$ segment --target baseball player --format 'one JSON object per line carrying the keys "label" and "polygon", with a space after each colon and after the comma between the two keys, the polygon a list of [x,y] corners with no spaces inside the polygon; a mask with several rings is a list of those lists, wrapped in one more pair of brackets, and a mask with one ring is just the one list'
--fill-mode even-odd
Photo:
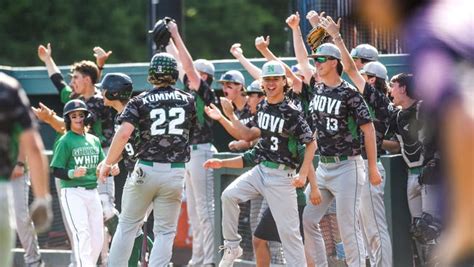
{"label": "baseball player", "polygon": [[[71,100],[66,103],[63,114],[67,132],[57,142],[54,147],[53,156],[51,163],[55,177],[61,179],[61,204],[66,214],[66,219],[72,233],[75,253],[74,253],[77,266],[95,266],[101,251],[104,240],[102,213],[102,208],[97,187],[97,182],[96,169],[100,161],[103,161],[104,156],[100,141],[96,136],[85,132],[85,122],[88,112],[86,104],[81,100]],[[118,166],[114,166],[114,173],[118,170]]]}
{"label": "baseball player", "polygon": [[188,216],[190,220],[193,238],[192,255],[189,265],[199,265],[214,264],[214,255],[215,251],[214,236],[214,184],[213,172],[202,167],[203,163],[218,151],[212,144],[213,140],[213,136],[211,127],[213,122],[204,112],[204,106],[214,103],[219,104],[219,99],[215,95],[210,86],[213,80],[215,70],[214,66],[210,61],[202,59],[197,59],[194,63],[178,31],[178,28],[175,22],[171,21],[168,24],[172,39],[176,47],[177,55],[185,73],[183,81],[186,87],[195,98],[197,120],[193,131],[193,135],[190,140],[191,152],[191,157],[190,161],[186,163],[186,196]]}
{"label": "baseball player", "polygon": [[[340,50],[345,71],[364,98],[368,106],[374,120],[374,125],[376,134],[377,154],[380,155],[385,153],[382,148],[384,137],[388,127],[391,112],[393,111],[393,106],[387,96],[388,91],[387,78],[387,70],[384,65],[376,61],[371,61],[364,64],[360,74],[357,65],[357,61],[353,58],[357,56],[364,60],[373,60],[377,58],[376,50],[369,45],[358,45],[350,55],[339,33],[340,23],[340,19],[337,24],[329,17],[320,17],[320,21],[319,25],[324,28],[329,35],[333,38],[335,44]],[[360,217],[362,232],[371,264],[371,266],[392,266],[392,248],[386,220],[384,202],[383,198],[384,192],[384,179],[381,184],[377,186],[372,185],[368,182],[363,186],[361,194]],[[378,169],[382,176],[385,177],[385,169],[378,158],[377,163]],[[362,148],[362,156],[365,160],[367,169],[367,156]]]}
{"label": "baseball player", "polygon": [[[32,187],[35,198],[30,209],[31,217],[38,232],[43,232],[48,229],[52,221],[51,197],[49,193],[49,180],[47,163],[47,159],[42,155],[43,147],[42,141],[36,129],[36,124],[30,111],[29,106],[29,102],[20,84],[13,78],[3,73],[0,73],[0,138],[1,140],[0,153],[5,156],[0,157],[0,212],[2,215],[0,217],[0,266],[11,266],[12,256],[11,249],[13,248],[15,236],[13,231],[15,227],[12,221],[14,215],[11,183],[8,182],[16,163],[18,165],[17,157],[19,152],[27,157],[29,162],[30,167],[34,170],[31,174],[31,179]],[[12,177],[12,179],[20,179],[17,177]]]}
{"label": "baseball player", "polygon": [[[248,128],[241,124],[235,116],[231,117],[230,121],[223,116],[214,104],[206,108],[206,113],[212,118],[219,121],[230,134],[237,139],[253,140],[258,137],[262,138],[256,146],[256,166],[238,178],[225,189],[221,196],[223,217],[222,223],[224,242],[224,254],[219,266],[232,266],[235,259],[242,255],[242,250],[239,245],[241,238],[237,231],[239,208],[238,204],[255,198],[261,195],[266,199],[274,217],[282,243],[285,255],[290,266],[306,266],[302,240],[298,225],[298,211],[296,197],[296,191],[292,184],[306,181],[307,176],[316,147],[311,130],[299,111],[285,97],[284,93],[288,88],[284,67],[278,61],[268,61],[262,68],[262,85],[268,98],[262,102],[256,116]],[[297,157],[297,143],[306,144],[306,149],[302,166],[298,175],[294,178],[296,168],[299,164]]]}
{"label": "baseball player", "polygon": [[[361,156],[361,133],[363,135],[368,161],[369,180],[374,185],[380,184],[381,177],[376,164],[377,157],[374,127],[366,104],[362,96],[349,84],[341,78],[343,67],[341,63],[341,52],[335,45],[327,43],[319,46],[311,56],[315,61],[315,66],[321,79],[321,83],[313,84],[315,96],[312,100],[309,108],[312,118],[313,128],[316,132],[317,142],[319,144],[320,160],[316,173],[322,198],[322,202],[317,206],[308,203],[304,211],[303,220],[305,235],[305,250],[309,258],[309,265],[327,266],[327,260],[321,231],[318,224],[332,201],[336,199],[336,214],[347,260],[349,266],[365,266],[365,256],[363,240],[360,230],[357,224],[359,215],[360,197],[360,192],[366,180],[364,162]],[[287,24],[292,28],[296,54],[299,64],[308,71],[307,66],[307,52],[301,37],[301,31],[299,27],[299,14],[293,14],[287,20]]]}
{"label": "baseball player", "polygon": [[[413,86],[413,76],[409,74],[401,73],[394,76],[390,81],[391,93],[394,105],[402,107],[393,111],[388,132],[394,131],[399,142],[399,147],[390,150],[400,151],[408,168],[407,195],[409,208],[412,219],[411,233],[416,241],[421,245],[425,245],[432,239],[427,228],[435,229],[438,233],[441,227],[440,214],[437,204],[437,198],[439,194],[439,185],[435,184],[420,184],[418,179],[421,172],[424,161],[423,145],[421,139],[424,126],[420,116],[420,108],[423,103],[415,98]],[[418,253],[422,261],[426,260],[423,252],[419,248]]]}
{"label": "baseball player", "polygon": [[115,134],[109,151],[100,171],[100,178],[104,179],[107,175],[111,165],[118,161],[133,131],[137,129],[140,142],[137,147],[136,153],[137,161],[132,175],[128,178],[123,192],[122,211],[119,218],[119,224],[112,243],[109,260],[109,266],[127,266],[127,262],[132,251],[133,241],[150,204],[153,204],[155,224],[154,228],[155,240],[159,240],[153,247],[150,257],[150,266],[167,266],[171,258],[173,244],[180,210],[185,171],[185,162],[189,161],[190,153],[189,143],[196,115],[194,99],[191,95],[173,87],[178,78],[177,62],[169,53],[158,53],[151,58],[148,80],[155,88],[145,92],[129,101],[119,118],[121,125]]}
{"label": "baseball player", "polygon": [[38,241],[34,226],[29,215],[29,210],[28,203],[30,188],[30,175],[27,167],[26,158],[20,150],[17,160],[10,177],[12,190],[15,214],[16,228],[20,242],[25,251],[24,258],[25,265],[33,267],[40,266],[44,266],[39,249]]}
{"label": "baseball player", "polygon": [[[107,73],[104,77],[100,84],[95,85],[101,90],[104,98],[104,105],[114,108],[117,112],[115,120],[115,127],[118,131],[120,124],[119,116],[122,113],[132,94],[133,88],[132,80],[128,75],[121,73]],[[138,133],[135,129],[125,146],[125,148],[122,153],[122,158],[124,162],[125,170],[121,170],[126,172],[129,178],[132,173],[136,164],[135,151],[137,148],[137,144],[139,141]],[[139,229],[134,244],[131,256],[128,263],[128,267],[137,266],[141,252],[141,248],[144,236],[144,232]],[[108,220],[106,223],[111,236],[114,236],[118,221]],[[151,238],[148,242],[151,250],[152,245]],[[116,251],[121,251],[120,249]]]}

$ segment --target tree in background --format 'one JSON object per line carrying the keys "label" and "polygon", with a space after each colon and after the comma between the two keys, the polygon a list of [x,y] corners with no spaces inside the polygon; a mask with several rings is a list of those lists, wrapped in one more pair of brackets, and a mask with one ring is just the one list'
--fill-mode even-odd
{"label": "tree in background", "polygon": [[[44,1],[22,0],[3,0],[0,21],[1,28],[0,35],[0,65],[19,66],[33,66],[39,64],[36,54],[38,44],[50,42],[54,48],[54,55],[58,65],[67,65],[82,59],[93,59],[91,49],[97,45],[114,52],[108,63],[148,62],[147,45],[147,26],[148,6],[147,1],[107,0],[96,1],[88,0],[52,0]],[[284,51],[289,51],[287,43],[288,37],[284,21],[288,13],[289,1],[279,0],[189,0],[184,2],[184,35],[189,45],[190,52],[196,57],[213,59],[230,58],[229,49],[234,42],[241,42],[249,57],[258,56],[254,48],[254,37],[261,35],[270,35],[272,39],[272,49],[279,55],[289,55]]]}

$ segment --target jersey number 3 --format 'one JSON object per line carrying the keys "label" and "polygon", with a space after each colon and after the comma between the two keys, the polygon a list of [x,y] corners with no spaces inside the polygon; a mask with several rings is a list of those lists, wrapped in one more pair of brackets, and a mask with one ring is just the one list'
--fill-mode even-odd
{"label": "jersey number 3", "polygon": [[[151,126],[151,136],[158,135],[168,134],[173,135],[182,135],[184,130],[177,127],[182,124],[185,120],[185,112],[183,108],[174,107],[168,110],[168,112],[164,109],[160,108],[154,109],[150,112],[150,118],[154,121]],[[167,127],[163,127],[163,124],[168,121]]]}

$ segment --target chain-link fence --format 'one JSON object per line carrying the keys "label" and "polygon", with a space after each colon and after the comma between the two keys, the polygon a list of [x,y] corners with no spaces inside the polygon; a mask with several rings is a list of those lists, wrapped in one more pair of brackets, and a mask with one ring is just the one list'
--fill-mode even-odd
{"label": "chain-link fence", "polygon": [[343,37],[346,45],[349,49],[353,48],[359,44],[366,43],[370,44],[376,47],[381,54],[398,54],[405,53],[406,49],[398,34],[392,29],[383,28],[357,16],[357,1],[353,0],[298,0],[297,7],[301,17],[302,32],[306,35],[311,30],[311,26],[305,17],[310,10],[314,10],[319,13],[323,11],[337,22],[337,18],[342,18],[341,29],[341,34]]}

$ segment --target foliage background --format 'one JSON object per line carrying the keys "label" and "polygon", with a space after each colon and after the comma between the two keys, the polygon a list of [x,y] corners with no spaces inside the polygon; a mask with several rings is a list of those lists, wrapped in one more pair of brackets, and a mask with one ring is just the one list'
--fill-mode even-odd
{"label": "foliage background", "polygon": [[[37,58],[37,45],[50,42],[53,48],[53,57],[58,65],[67,65],[82,59],[93,59],[92,48],[97,45],[114,52],[108,63],[144,62],[149,60],[147,41],[148,19],[148,0],[50,0],[46,1],[30,0],[2,0],[2,10],[0,14],[0,65],[15,66],[39,66],[43,63]],[[240,41],[247,57],[260,57],[254,47],[255,36],[271,35],[271,48],[278,56],[290,56],[289,32],[284,21],[290,13],[292,1],[281,0],[183,0],[183,25],[179,25],[187,46],[194,58],[223,59],[232,57],[229,52],[230,45]]]}

